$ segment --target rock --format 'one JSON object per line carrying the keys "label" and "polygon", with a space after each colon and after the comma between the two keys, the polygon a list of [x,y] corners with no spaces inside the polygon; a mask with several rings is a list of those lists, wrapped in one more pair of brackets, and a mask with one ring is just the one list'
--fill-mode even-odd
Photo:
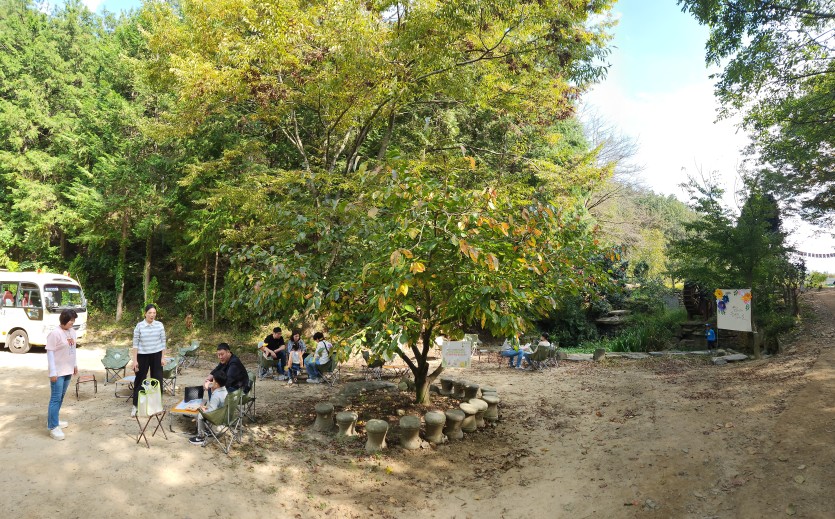
{"label": "rock", "polygon": [[746,355],[744,354],[740,354],[736,353],[738,354],[732,354],[723,356],[722,358],[728,362],[732,362],[748,360],[746,359],[750,358]]}
{"label": "rock", "polygon": [[599,348],[594,351],[593,355],[593,359],[594,361],[598,361],[602,360],[605,356],[607,351],[603,348]]}
{"label": "rock", "polygon": [[723,365],[727,364],[727,361],[722,358],[714,358],[713,360],[713,364],[716,365]]}

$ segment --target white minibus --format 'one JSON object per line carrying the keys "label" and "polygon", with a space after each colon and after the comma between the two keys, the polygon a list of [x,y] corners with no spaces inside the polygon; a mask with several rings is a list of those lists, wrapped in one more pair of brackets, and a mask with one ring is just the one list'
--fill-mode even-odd
{"label": "white minibus", "polygon": [[45,346],[48,334],[59,325],[59,315],[65,309],[75,310],[78,316],[74,324],[78,339],[82,338],[86,332],[87,312],[87,303],[80,285],[77,281],[65,275],[43,272],[11,272],[0,270],[0,342],[13,353],[27,353],[32,345]]}

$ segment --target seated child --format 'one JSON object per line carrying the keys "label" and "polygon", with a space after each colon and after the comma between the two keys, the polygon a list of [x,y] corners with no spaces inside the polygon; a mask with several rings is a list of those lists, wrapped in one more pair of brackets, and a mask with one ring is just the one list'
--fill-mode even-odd
{"label": "seated child", "polygon": [[[206,405],[201,408],[206,412],[210,412],[224,406],[227,394],[226,385],[226,374],[220,371],[213,375],[211,397]],[[198,413],[197,420],[197,436],[190,438],[190,442],[195,445],[205,445],[206,429],[204,416]]]}
{"label": "seated child", "polygon": [[289,359],[290,366],[289,370],[288,385],[292,385],[294,382],[298,382],[297,378],[303,362],[303,353],[298,343],[292,343]]}

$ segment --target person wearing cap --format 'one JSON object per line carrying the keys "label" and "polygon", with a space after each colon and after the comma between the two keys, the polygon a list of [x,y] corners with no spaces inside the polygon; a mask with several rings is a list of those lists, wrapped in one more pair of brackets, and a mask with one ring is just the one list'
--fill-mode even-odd
{"label": "person wearing cap", "polygon": [[284,380],[287,361],[287,351],[281,328],[275,327],[272,334],[268,335],[259,346],[263,355],[268,362],[264,365],[268,367],[277,366],[278,380]]}
{"label": "person wearing cap", "polygon": [[709,322],[707,323],[705,325],[705,336],[706,338],[708,351],[712,351],[716,349],[716,334]]}
{"label": "person wearing cap", "polygon": [[214,375],[223,372],[226,378],[226,390],[231,393],[243,387],[245,393],[249,393],[249,376],[244,366],[238,357],[231,352],[230,347],[227,343],[223,342],[218,344],[216,353],[219,363],[208,376],[204,383],[204,387],[207,391],[212,388],[214,380]]}

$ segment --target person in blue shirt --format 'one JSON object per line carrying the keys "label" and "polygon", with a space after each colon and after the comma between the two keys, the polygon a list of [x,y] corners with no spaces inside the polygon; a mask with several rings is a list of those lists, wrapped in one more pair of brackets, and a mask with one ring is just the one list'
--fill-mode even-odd
{"label": "person in blue shirt", "polygon": [[706,323],[705,335],[707,343],[707,347],[710,352],[716,349],[716,343],[717,341],[715,332],[709,323]]}

